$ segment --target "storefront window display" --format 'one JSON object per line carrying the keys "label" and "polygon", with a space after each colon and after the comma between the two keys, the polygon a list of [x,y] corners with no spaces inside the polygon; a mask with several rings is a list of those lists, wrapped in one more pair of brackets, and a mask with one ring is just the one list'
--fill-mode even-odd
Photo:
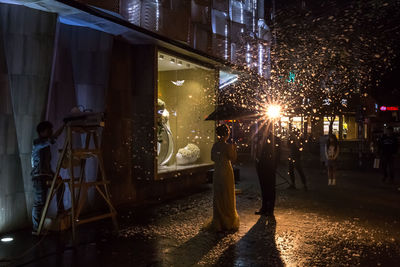
{"label": "storefront window display", "polygon": [[299,130],[302,130],[303,128],[304,118],[300,117],[291,117],[291,118],[283,116],[281,119],[281,124],[282,130],[285,134],[286,133],[289,131],[289,124],[291,124],[293,128],[295,128]]}
{"label": "storefront window display", "polygon": [[[342,115],[338,115],[340,116],[336,116],[332,126],[332,131],[339,139],[344,140],[349,140],[356,139],[357,137],[357,124],[354,116]],[[330,123],[328,117],[324,117],[324,133],[326,136],[329,132],[329,125]]]}
{"label": "storefront window display", "polygon": [[158,89],[157,112],[157,139],[158,173],[164,173],[208,165],[212,164],[210,153],[211,148],[214,142],[215,134],[215,122],[211,121],[205,121],[206,116],[214,111],[215,105],[216,85],[216,71],[177,57],[160,52],[158,55]]}
{"label": "storefront window display", "polygon": [[[339,118],[340,117],[336,116],[333,123],[332,128],[332,132],[338,139],[339,137]],[[324,117],[324,135],[327,135],[329,132],[329,128],[330,122],[328,118],[329,117]]]}

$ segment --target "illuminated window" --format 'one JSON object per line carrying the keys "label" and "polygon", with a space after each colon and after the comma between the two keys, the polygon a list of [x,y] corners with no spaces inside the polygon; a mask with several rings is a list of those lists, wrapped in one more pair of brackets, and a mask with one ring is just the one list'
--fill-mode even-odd
{"label": "illuminated window", "polygon": [[215,70],[204,67],[195,63],[166,54],[159,53],[158,60],[158,92],[157,115],[157,144],[158,166],[158,173],[166,173],[191,168],[204,166],[212,164],[210,154],[211,148],[214,142],[215,130],[215,121],[205,121],[205,118],[214,111],[214,103],[216,91],[215,85],[216,75]]}

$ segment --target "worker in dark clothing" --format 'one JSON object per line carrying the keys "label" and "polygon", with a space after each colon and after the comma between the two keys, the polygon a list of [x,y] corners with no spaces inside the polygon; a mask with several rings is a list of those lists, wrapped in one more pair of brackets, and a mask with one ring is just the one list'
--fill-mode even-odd
{"label": "worker in dark clothing", "polygon": [[397,139],[393,134],[393,127],[389,126],[389,127],[385,129],[385,133],[380,140],[379,147],[379,149],[381,157],[383,173],[383,182],[385,182],[388,177],[388,173],[390,175],[389,180],[392,184],[394,181],[394,175],[395,177],[394,168],[394,156],[397,152],[398,146]]}
{"label": "worker in dark clothing", "polygon": [[259,152],[256,159],[256,167],[260,184],[261,191],[262,197],[262,206],[260,210],[254,213],[258,215],[273,216],[274,212],[275,202],[276,171],[279,163],[280,155],[280,148],[281,144],[280,139],[270,133],[266,139],[262,141],[259,145]]}
{"label": "worker in dark clothing", "polygon": [[300,176],[304,189],[304,190],[308,191],[307,190],[306,178],[302,167],[301,159],[301,155],[303,150],[303,144],[299,131],[294,130],[290,135],[288,140],[289,154],[288,163],[290,179],[291,179],[291,184],[288,189],[294,189],[296,188],[295,181],[295,170],[298,170],[297,171]]}
{"label": "worker in dark clothing", "polygon": [[[54,175],[54,173],[51,168],[51,150],[50,146],[54,143],[54,139],[60,135],[64,127],[60,128],[57,132],[53,134],[53,126],[49,121],[44,121],[39,123],[36,129],[39,137],[33,141],[33,145],[31,161],[32,165],[32,170],[31,174],[33,183],[34,200],[32,212],[33,234],[36,234],[40,221],[42,211],[46,201],[48,188]],[[64,188],[64,184],[61,184],[57,192],[58,213],[62,213],[64,211],[64,207],[62,199]]]}

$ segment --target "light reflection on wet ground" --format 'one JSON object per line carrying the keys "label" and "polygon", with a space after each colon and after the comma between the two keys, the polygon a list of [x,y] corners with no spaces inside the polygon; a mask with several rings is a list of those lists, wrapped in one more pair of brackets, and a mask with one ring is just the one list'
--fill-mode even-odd
{"label": "light reflection on wet ground", "polygon": [[[28,266],[161,266],[329,266],[396,266],[400,259],[400,227],[399,220],[400,208],[399,201],[400,195],[393,186],[380,184],[375,173],[342,172],[336,188],[330,188],[326,185],[325,176],[316,170],[307,170],[310,188],[308,192],[300,190],[288,190],[281,186],[278,190],[277,206],[274,219],[254,215],[260,204],[257,181],[254,171],[248,167],[242,167],[242,180],[238,186],[243,192],[237,196],[237,206],[241,221],[240,230],[234,233],[212,233],[201,230],[202,225],[210,218],[212,211],[212,193],[210,189],[168,203],[122,213],[120,230],[118,236],[111,236],[103,226],[81,228],[80,238],[76,251],[68,245],[59,246],[67,239],[51,236],[23,260],[18,263],[29,263]],[[5,256],[0,251],[0,258]]]}
{"label": "light reflection on wet ground", "polygon": [[[241,217],[241,227],[237,233],[224,234],[213,234],[200,231],[201,226],[211,214],[211,191],[205,192],[172,203],[164,209],[168,216],[160,215],[156,225],[143,228],[129,228],[121,232],[122,236],[128,237],[142,231],[150,236],[158,236],[161,240],[160,247],[173,247],[160,250],[160,264],[166,266],[214,265],[223,266],[305,266],[316,265],[349,266],[369,264],[376,265],[386,265],[400,260],[399,224],[396,219],[399,209],[394,201],[400,197],[388,187],[374,186],[374,177],[367,177],[362,173],[342,173],[342,180],[336,188],[325,187],[325,179],[316,171],[308,171],[312,173],[309,192],[280,190],[276,213],[276,222],[271,218],[263,218],[254,215],[254,211],[259,207],[260,201],[257,191],[257,185],[253,171],[242,171],[247,175],[239,186],[244,191],[237,199],[238,210]],[[359,181],[365,184],[358,185]]]}

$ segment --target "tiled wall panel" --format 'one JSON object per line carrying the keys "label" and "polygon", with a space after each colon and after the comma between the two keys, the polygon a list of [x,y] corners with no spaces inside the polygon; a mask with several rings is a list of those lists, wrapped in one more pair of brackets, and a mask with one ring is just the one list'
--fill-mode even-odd
{"label": "tiled wall panel", "polygon": [[4,232],[25,226],[28,222],[27,218],[25,197],[23,180],[22,176],[21,169],[15,124],[13,115],[10,89],[8,80],[7,65],[6,63],[2,36],[2,30],[0,27],[0,233]]}
{"label": "tiled wall panel", "polygon": [[[57,16],[53,14],[39,11],[20,6],[0,4],[0,13],[1,36],[7,69],[7,77],[11,103],[13,122],[7,117],[10,132],[15,128],[19,159],[14,157],[14,161],[19,163],[5,165],[8,170],[7,178],[2,167],[2,179],[22,179],[25,196],[20,192],[21,186],[14,194],[14,198],[18,199],[19,208],[12,212],[19,212],[24,205],[25,213],[25,218],[30,218],[32,202],[32,185],[30,173],[31,169],[30,158],[32,142],[36,135],[34,130],[37,123],[44,118],[47,96],[49,85]],[[13,147],[14,138],[10,134],[11,139],[7,142],[7,146]],[[6,195],[5,203],[13,203],[10,199],[11,195]],[[25,198],[26,205],[20,202]],[[12,207],[8,206],[7,211]]]}
{"label": "tiled wall panel", "polygon": [[[112,37],[105,33],[86,28],[59,24],[53,74],[49,98],[47,115],[49,120],[53,122],[57,127],[62,125],[62,119],[68,115],[73,107],[77,106],[81,106],[85,109],[89,109],[95,112],[105,112],[105,95],[108,84],[108,80],[110,64],[110,57],[112,42]],[[86,167],[86,176],[88,181],[96,180],[97,174],[97,160],[88,160]],[[89,193],[88,204],[93,204],[95,199],[94,188],[91,188]],[[83,135],[82,140],[78,134],[74,139],[75,144],[83,145]],[[57,147],[62,147],[65,135],[62,135],[57,142]],[[65,194],[64,203],[68,206],[70,202],[69,194]],[[62,176],[66,178],[68,174],[66,170],[62,170]],[[55,169],[57,158],[54,158],[53,163]],[[57,153],[57,148],[52,152]]]}

